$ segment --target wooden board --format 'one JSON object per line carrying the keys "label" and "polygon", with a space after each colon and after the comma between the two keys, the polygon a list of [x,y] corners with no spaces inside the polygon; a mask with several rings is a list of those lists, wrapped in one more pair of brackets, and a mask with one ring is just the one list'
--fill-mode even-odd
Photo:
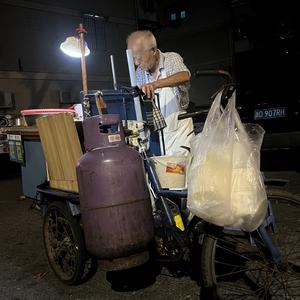
{"label": "wooden board", "polygon": [[35,140],[39,139],[39,135],[37,127],[35,126],[26,127],[22,126],[14,126],[12,127],[0,127],[0,135],[6,135],[11,134],[20,135],[22,136],[22,140]]}
{"label": "wooden board", "polygon": [[65,113],[60,114],[50,115],[36,120],[42,146],[47,164],[48,168],[50,187],[74,192],[78,192],[78,187],[76,173],[76,165],[79,159],[82,155],[82,151],[74,121],[72,115]]}

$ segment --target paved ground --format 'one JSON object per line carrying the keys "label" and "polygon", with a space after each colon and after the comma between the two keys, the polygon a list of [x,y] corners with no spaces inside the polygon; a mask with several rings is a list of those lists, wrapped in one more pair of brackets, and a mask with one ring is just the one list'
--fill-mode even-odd
{"label": "paved ground", "polygon": [[276,185],[282,187],[283,189],[300,196],[300,173],[295,172],[291,171],[287,171],[283,172],[284,171],[280,172],[265,172],[265,175],[266,179],[271,181],[272,185]]}
{"label": "paved ground", "polygon": [[[22,300],[41,299],[143,299],[199,299],[199,286],[188,277],[174,278],[164,269],[153,275],[153,270],[146,268],[143,274],[139,271],[134,278],[144,285],[143,288],[128,292],[115,291],[107,277],[113,275],[98,271],[95,276],[83,285],[71,287],[62,284],[55,276],[48,265],[43,246],[41,229],[42,221],[40,215],[29,209],[31,202],[27,200],[20,200],[21,190],[21,181],[20,176],[11,176],[3,173],[0,177],[0,299]],[[300,175],[289,171],[288,173],[266,173],[266,178],[282,179],[285,184],[285,188],[296,193],[300,193]],[[129,274],[120,276],[116,280],[121,280]]]}

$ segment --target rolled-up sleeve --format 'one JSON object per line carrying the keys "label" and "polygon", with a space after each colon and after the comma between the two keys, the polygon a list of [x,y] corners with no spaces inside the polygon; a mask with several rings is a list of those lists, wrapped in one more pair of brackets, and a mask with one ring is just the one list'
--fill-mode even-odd
{"label": "rolled-up sleeve", "polygon": [[166,66],[172,69],[170,73],[172,73],[174,74],[179,72],[186,71],[190,73],[189,69],[187,67],[184,63],[183,59],[179,54],[174,52],[170,52],[168,58],[169,59],[171,63]]}
{"label": "rolled-up sleeve", "polygon": [[[183,59],[180,55],[180,54],[173,52],[169,52],[164,54],[166,59],[165,65],[167,76],[169,76],[175,74],[179,72],[186,71],[191,75],[190,71],[184,63]],[[180,108],[185,109],[188,107],[189,101],[189,95],[190,83],[189,81],[172,88],[179,99]]]}

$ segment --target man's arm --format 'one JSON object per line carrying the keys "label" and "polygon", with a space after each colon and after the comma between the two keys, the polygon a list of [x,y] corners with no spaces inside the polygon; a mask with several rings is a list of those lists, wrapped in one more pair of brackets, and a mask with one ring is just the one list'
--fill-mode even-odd
{"label": "man's arm", "polygon": [[190,80],[190,73],[187,71],[181,71],[179,72],[162,79],[146,84],[144,84],[140,87],[144,93],[145,94],[146,94],[148,98],[154,98],[154,93],[155,89],[159,88],[168,87],[173,87],[186,82]]}

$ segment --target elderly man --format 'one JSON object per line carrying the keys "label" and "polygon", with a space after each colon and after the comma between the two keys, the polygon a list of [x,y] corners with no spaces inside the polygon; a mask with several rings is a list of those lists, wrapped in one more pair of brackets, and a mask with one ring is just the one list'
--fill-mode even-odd
{"label": "elderly man", "polygon": [[181,146],[189,147],[192,136],[193,127],[192,118],[182,120],[178,120],[178,115],[185,112],[185,110],[188,106],[189,102],[188,88],[189,88],[190,73],[188,69],[185,65],[181,56],[174,52],[168,52],[164,53],[157,49],[156,39],[150,31],[135,31],[128,36],[127,41],[127,47],[132,50],[134,62],[137,67],[136,71],[137,83],[144,93],[150,98],[154,99],[154,92],[159,94],[160,108],[168,126],[163,130],[166,155],[186,154],[186,150]]}

